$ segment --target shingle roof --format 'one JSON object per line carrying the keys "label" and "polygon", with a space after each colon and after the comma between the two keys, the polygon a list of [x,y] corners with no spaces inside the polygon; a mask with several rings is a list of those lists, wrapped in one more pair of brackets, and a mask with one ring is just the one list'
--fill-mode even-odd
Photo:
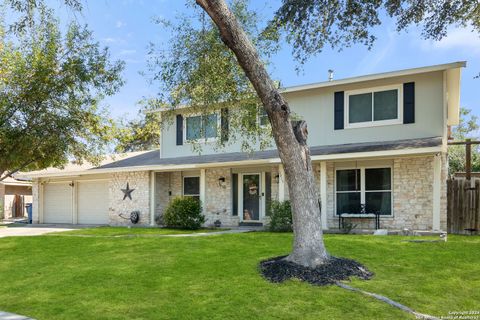
{"label": "shingle roof", "polygon": [[[240,161],[249,160],[262,160],[278,158],[278,150],[273,150],[259,151],[251,153],[238,152],[226,153],[170,158],[160,158],[159,150],[155,150],[117,161],[91,169],[91,170],[102,169],[107,169],[144,166],[175,165],[202,164]],[[430,138],[411,139],[391,141],[358,143],[324,146],[315,146],[310,148],[312,156],[319,155],[326,155],[350,153],[396,150],[442,146],[442,137],[432,137]]]}

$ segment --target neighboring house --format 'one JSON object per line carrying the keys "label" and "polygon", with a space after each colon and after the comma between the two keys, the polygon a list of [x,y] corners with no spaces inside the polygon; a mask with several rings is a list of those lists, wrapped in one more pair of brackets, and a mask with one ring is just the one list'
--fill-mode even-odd
{"label": "neighboring house", "polygon": [[[293,111],[308,122],[309,134],[308,140],[321,202],[323,228],[338,228],[338,213],[381,213],[380,227],[392,229],[446,230],[447,131],[449,126],[457,125],[459,120],[460,75],[465,61],[446,64],[370,75],[286,88],[282,91]],[[288,199],[285,175],[276,150],[259,151],[249,154],[240,152],[241,141],[235,142],[220,153],[214,149],[215,139],[227,135],[227,112],[212,113],[205,122],[200,116],[190,115],[187,108],[177,110],[173,124],[162,129],[160,150],[125,156],[123,160],[111,161],[99,167],[84,169],[73,166],[64,170],[49,170],[28,174],[33,180],[34,208],[33,218],[35,223],[100,223],[114,225],[125,225],[131,223],[125,219],[134,209],[140,212],[140,225],[154,225],[156,215],[161,215],[171,199],[177,196],[198,197],[202,202],[207,226],[219,219],[223,226],[237,226],[243,223],[264,223],[268,221],[267,208],[269,201]],[[192,149],[189,139],[197,139],[203,144],[202,155],[198,156]],[[374,228],[372,221],[363,219],[358,228]],[[125,196],[127,185],[131,191],[131,199]],[[197,129],[203,124],[207,127],[202,130]]]}
{"label": "neighboring house", "polygon": [[3,219],[17,219],[26,217],[27,213],[25,205],[32,202],[32,187],[30,181],[21,180],[9,177],[0,182],[0,218],[3,217]]}

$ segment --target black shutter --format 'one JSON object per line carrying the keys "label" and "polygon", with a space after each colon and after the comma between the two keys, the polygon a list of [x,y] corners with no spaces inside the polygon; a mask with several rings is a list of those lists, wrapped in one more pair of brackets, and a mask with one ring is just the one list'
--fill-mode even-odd
{"label": "black shutter", "polygon": [[415,85],[414,81],[409,83],[404,83],[403,86],[403,122],[404,124],[413,123],[415,122]]}
{"label": "black shutter", "polygon": [[344,129],[344,92],[342,91],[340,92],[335,92],[334,95],[334,128],[335,130],[339,130]]}
{"label": "black shutter", "polygon": [[176,145],[183,145],[183,116],[181,115],[177,115],[176,118]]}
{"label": "black shutter", "polygon": [[238,174],[232,174],[232,214],[233,216],[237,216],[238,214]]}
{"label": "black shutter", "polygon": [[228,108],[222,108],[221,111],[221,142],[225,142],[228,141],[229,135],[229,112]]}

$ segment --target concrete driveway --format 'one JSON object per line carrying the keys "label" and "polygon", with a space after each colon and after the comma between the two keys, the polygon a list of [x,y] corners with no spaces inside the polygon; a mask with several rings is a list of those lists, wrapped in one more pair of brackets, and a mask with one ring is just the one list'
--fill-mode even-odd
{"label": "concrete driveway", "polygon": [[53,232],[58,232],[74,230],[71,226],[49,225],[36,225],[34,226],[30,225],[20,226],[17,224],[10,226],[8,225],[4,226],[0,226],[0,238],[12,236],[36,236],[45,234]]}

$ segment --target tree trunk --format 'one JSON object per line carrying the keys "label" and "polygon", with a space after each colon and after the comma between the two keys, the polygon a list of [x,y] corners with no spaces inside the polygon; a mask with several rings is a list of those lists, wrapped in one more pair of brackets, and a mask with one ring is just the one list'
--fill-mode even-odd
{"label": "tree trunk", "polygon": [[203,8],[219,28],[222,40],[233,52],[259,96],[271,122],[273,134],[280,157],[284,166],[288,185],[293,214],[293,221],[294,237],[293,250],[287,259],[298,264],[313,268],[325,262],[329,257],[324,245],[319,203],[314,178],[309,150],[306,141],[308,133],[306,124],[303,120],[293,127],[290,118],[290,109],[287,103],[279,92],[266,70],[255,48],[239,23],[228,7],[224,0],[196,0],[197,4]]}

